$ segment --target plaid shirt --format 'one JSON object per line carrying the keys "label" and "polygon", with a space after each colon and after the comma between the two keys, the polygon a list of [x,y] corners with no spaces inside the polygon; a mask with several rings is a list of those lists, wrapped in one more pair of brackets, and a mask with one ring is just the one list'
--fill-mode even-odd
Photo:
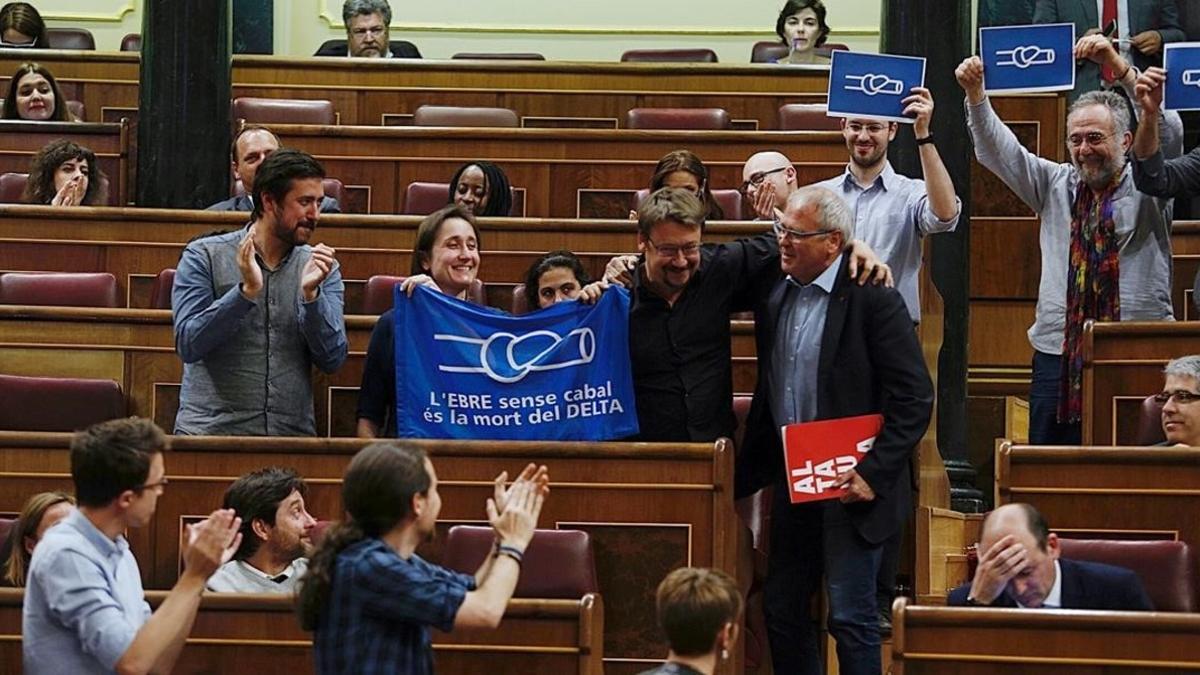
{"label": "plaid shirt", "polygon": [[316,669],[320,675],[348,674],[401,673],[416,675],[433,673],[430,625],[449,632],[467,592],[475,589],[475,578],[428,563],[415,554],[405,560],[379,539],[369,538],[351,545],[338,555],[329,600],[319,619],[314,638]]}

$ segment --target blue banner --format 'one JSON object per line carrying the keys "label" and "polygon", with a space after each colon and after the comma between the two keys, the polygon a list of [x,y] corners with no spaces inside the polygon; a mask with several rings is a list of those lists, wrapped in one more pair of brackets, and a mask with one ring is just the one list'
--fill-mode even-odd
{"label": "blue banner", "polygon": [[601,441],[627,437],[638,432],[628,345],[629,294],[624,289],[610,288],[594,306],[567,301],[518,318],[471,304],[419,286],[409,298],[395,286],[395,356],[397,392],[397,432],[399,437],[517,440]]}
{"label": "blue banner", "polygon": [[921,57],[900,56],[835,50],[832,54],[828,91],[828,115],[835,117],[862,117],[912,123],[915,118],[903,115],[903,99],[911,95],[912,87],[924,86],[925,59]]}
{"label": "blue banner", "polygon": [[980,51],[984,69],[984,91],[1003,93],[1062,91],[1074,89],[1076,68],[1073,53],[1075,41],[1075,26],[1071,23],[993,27],[980,28]]}
{"label": "blue banner", "polygon": [[1200,110],[1200,43],[1171,43],[1164,46],[1164,66],[1167,77],[1164,90],[1163,108],[1167,110],[1187,111],[1192,110]]}

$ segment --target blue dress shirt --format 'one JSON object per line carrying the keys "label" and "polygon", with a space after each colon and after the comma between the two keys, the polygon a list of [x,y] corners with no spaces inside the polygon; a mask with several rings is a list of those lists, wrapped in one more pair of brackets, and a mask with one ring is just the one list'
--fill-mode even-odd
{"label": "blue dress shirt", "polygon": [[132,643],[138,631],[152,614],[145,600],[138,565],[124,536],[113,540],[100,531],[77,509],[46,532],[32,555],[24,601],[22,635],[24,673],[28,675],[58,675],[114,672],[116,664]]}
{"label": "blue dress shirt", "polygon": [[840,254],[812,283],[802,284],[790,276],[785,280],[788,285],[780,310],[771,360],[770,380],[772,413],[775,421],[781,426],[815,419],[817,412],[817,385],[819,360],[829,298],[844,254]]}

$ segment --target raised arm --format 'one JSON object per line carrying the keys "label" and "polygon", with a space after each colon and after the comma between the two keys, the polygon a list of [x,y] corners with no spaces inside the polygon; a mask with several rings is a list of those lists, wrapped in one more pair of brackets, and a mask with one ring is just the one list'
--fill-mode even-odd
{"label": "raised arm", "polygon": [[934,108],[934,102],[931,92],[923,87],[914,87],[911,95],[904,100],[905,107],[904,115],[912,114],[916,117],[913,130],[918,143],[919,152],[926,189],[928,210],[935,220],[931,223],[922,218],[920,225],[923,232],[953,230],[956,224],[961,210],[961,204],[955,193],[953,183],[934,142],[920,143],[921,139],[931,139],[931,121]]}
{"label": "raised arm", "polygon": [[256,299],[262,288],[262,273],[255,260],[251,236],[247,234],[238,248],[238,262],[243,278],[242,283],[231,288],[219,298],[215,297],[213,276],[207,251],[193,244],[186,247],[178,264],[172,291],[172,308],[176,351],[185,363],[192,363],[202,360],[213,350],[221,346],[237,332],[244,317],[254,308]]}
{"label": "raised arm", "polygon": [[343,284],[334,249],[321,243],[312,247],[311,256],[302,272],[299,309],[299,322],[312,360],[323,372],[332,373],[342,365],[347,357],[348,347],[343,312],[344,305]]}

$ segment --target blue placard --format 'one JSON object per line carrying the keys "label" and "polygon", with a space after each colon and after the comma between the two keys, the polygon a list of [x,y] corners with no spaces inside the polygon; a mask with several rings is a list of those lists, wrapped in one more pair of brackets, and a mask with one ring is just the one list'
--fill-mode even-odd
{"label": "blue placard", "polygon": [[993,27],[981,27],[980,32],[980,50],[984,68],[984,87],[987,92],[1005,93],[1061,91],[1074,89],[1076,68],[1073,53],[1075,41],[1075,25],[1070,23]]}
{"label": "blue placard", "polygon": [[397,286],[394,297],[397,433],[399,437],[516,440],[602,441],[628,437],[638,432],[628,345],[629,294],[623,288],[609,288],[594,306],[565,301],[531,314],[516,317],[477,306],[419,286],[409,298]]}
{"label": "blue placard", "polygon": [[1200,109],[1200,41],[1190,43],[1171,43],[1164,46],[1164,65],[1167,76],[1164,91],[1163,108],[1167,110],[1187,111]]}
{"label": "blue placard", "polygon": [[874,54],[836,50],[832,54],[828,93],[828,115],[835,117],[862,117],[912,123],[915,118],[903,115],[902,100],[909,96],[913,87],[924,86],[925,58],[916,57]]}

